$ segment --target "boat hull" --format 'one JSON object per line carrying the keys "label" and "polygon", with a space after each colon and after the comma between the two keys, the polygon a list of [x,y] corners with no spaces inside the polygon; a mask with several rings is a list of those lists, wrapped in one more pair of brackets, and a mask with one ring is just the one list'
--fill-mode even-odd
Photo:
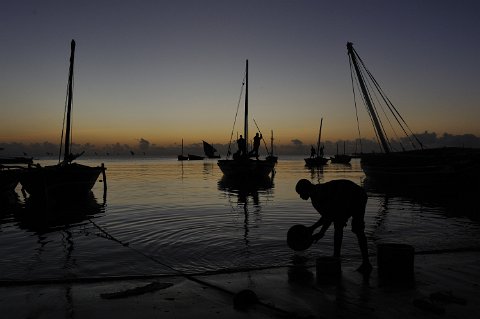
{"label": "boat hull", "polygon": [[361,157],[361,166],[366,176],[384,181],[408,183],[412,183],[416,184],[421,183],[431,184],[460,182],[465,183],[478,183],[478,179],[480,174],[480,150],[459,148],[441,148],[437,149],[433,149],[413,151],[397,152],[386,154],[363,154]]}
{"label": "boat hull", "polygon": [[21,173],[19,169],[4,169],[0,170],[0,193],[4,193],[9,192],[14,190],[18,183],[20,178]]}
{"label": "boat hull", "polygon": [[342,164],[349,164],[351,160],[351,156],[347,155],[335,155],[335,156],[330,158],[331,163]]}
{"label": "boat hull", "polygon": [[24,190],[33,197],[59,200],[66,199],[83,197],[89,194],[100,174],[104,168],[100,167],[91,167],[74,163],[72,164],[41,167],[34,167],[28,168],[20,178],[20,182]]}
{"label": "boat hull", "polygon": [[328,158],[320,157],[314,157],[310,158],[305,158],[305,165],[311,167],[327,165],[329,159]]}
{"label": "boat hull", "polygon": [[225,176],[233,178],[251,179],[254,178],[263,178],[268,176],[272,173],[275,166],[275,162],[271,161],[263,160],[241,159],[236,159],[228,160],[219,160],[217,164]]}
{"label": "boat hull", "polygon": [[204,158],[203,156],[188,154],[188,160],[203,160]]}

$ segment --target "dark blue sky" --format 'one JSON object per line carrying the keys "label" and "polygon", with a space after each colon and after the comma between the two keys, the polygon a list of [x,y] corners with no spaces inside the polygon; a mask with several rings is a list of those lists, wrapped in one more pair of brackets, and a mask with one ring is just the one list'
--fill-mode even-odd
{"label": "dark blue sky", "polygon": [[[130,142],[143,138],[158,144],[180,143],[182,136],[187,144],[205,139],[220,143],[229,142],[246,60],[250,62],[250,113],[264,131],[274,130],[278,143],[288,143],[295,138],[311,144],[317,137],[319,118],[324,117],[324,139],[354,139],[357,133],[346,45],[350,41],[415,132],[430,131],[480,135],[478,123],[480,116],[478,81],[480,45],[477,40],[480,30],[480,1],[304,1],[300,0],[194,1],[100,1],[5,1],[0,4],[0,37],[2,45],[0,52],[0,105],[2,112],[0,120],[0,142],[57,140],[61,129],[71,38],[77,41],[75,73],[75,139],[79,142]],[[373,136],[366,113],[361,112],[365,135]]]}

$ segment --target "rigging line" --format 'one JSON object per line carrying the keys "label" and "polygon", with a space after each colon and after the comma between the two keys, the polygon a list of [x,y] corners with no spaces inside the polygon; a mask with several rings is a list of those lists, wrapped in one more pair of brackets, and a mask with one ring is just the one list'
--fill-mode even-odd
{"label": "rigging line", "polygon": [[[370,72],[366,67],[362,59],[357,55],[361,63],[374,82],[378,90],[384,99],[387,105],[397,121],[407,137],[408,137],[414,148],[416,148],[410,136],[410,135],[413,136],[422,149],[423,149],[423,144],[413,132],[406,121],[404,119],[385,93],[379,84]],[[407,133],[403,126],[395,115],[396,113],[398,116],[405,125],[410,133],[410,134]]]}
{"label": "rigging line", "polygon": [[354,84],[353,75],[352,64],[351,59],[349,59],[350,71],[351,81],[352,85],[352,89],[354,101],[355,112],[357,123],[357,127],[359,139],[360,147],[361,152],[363,153],[363,149],[361,139],[360,124],[359,126],[358,110],[356,100],[355,88]]}
{"label": "rigging line", "polygon": [[[404,126],[397,116],[401,116],[400,115],[391,102],[383,90],[380,86],[378,82],[371,73],[364,65],[366,71],[375,87],[386,105],[398,124],[398,125],[403,131],[405,135],[409,140],[413,147],[416,148],[411,138],[407,132],[406,131]],[[395,136],[399,139],[400,145],[401,143],[399,135],[396,132],[387,115],[384,110],[384,112],[385,116],[389,122],[393,132],[394,132]],[[377,96],[377,100],[381,103],[379,99]],[[405,121],[402,122],[406,125]]]}
{"label": "rigging line", "polygon": [[393,148],[392,144],[389,137],[384,125],[382,119],[379,115],[377,104],[375,104],[372,95],[372,91],[374,97],[383,113],[386,119],[393,131],[394,135],[396,135],[396,133],[384,108],[377,96],[370,81],[369,77],[364,77],[363,70],[368,73],[368,71],[362,63],[363,67],[362,74],[362,78],[364,81],[367,92],[374,111],[384,137],[390,148]]}
{"label": "rigging line", "polygon": [[246,77],[246,71],[244,71],[244,76],[242,82],[242,84],[239,97],[237,104],[236,114],[235,115],[234,122],[232,128],[229,144],[227,154],[227,158],[230,153],[231,155],[231,146],[232,140],[237,118],[241,100],[241,98],[243,94],[243,90],[245,85]]}
{"label": "rigging line", "polygon": [[[266,144],[265,139],[263,139],[263,135],[261,131],[254,118],[253,119],[253,120],[258,130],[262,136],[262,139],[264,143],[264,145],[266,149],[267,154],[270,154],[268,148]],[[272,149],[272,153],[273,155],[273,151]]]}
{"label": "rigging line", "polygon": [[[353,49],[355,56],[360,62],[362,68],[359,68],[360,74],[360,75],[364,81],[365,84],[370,84],[365,80],[369,79],[364,76],[363,72],[365,72],[363,70],[369,74],[368,69],[367,69],[365,64],[361,58],[358,54],[355,49]],[[389,139],[381,119],[377,116],[378,122],[380,123],[378,123],[383,134],[387,144],[391,147],[391,143]],[[373,102],[370,91],[367,85],[365,85],[367,90],[368,96],[372,105],[373,111],[377,115],[378,111],[376,106]]]}
{"label": "rigging line", "polygon": [[[370,109],[367,107],[366,106],[368,116],[369,116],[374,128],[373,131],[374,131],[376,140],[379,145],[382,145],[380,141],[379,131],[378,133],[374,124],[373,114],[372,114]],[[356,81],[357,87],[360,86],[359,81],[359,76],[363,76],[362,77],[364,76],[360,73],[361,74],[356,74]],[[365,106],[367,105],[366,96],[365,98],[364,94],[361,94],[362,100]],[[365,86],[366,91],[367,89],[367,94],[371,94],[368,91],[368,87]],[[372,108],[375,108],[375,106],[372,101]],[[371,111],[375,112],[375,109]],[[379,118],[379,124],[381,123]],[[388,139],[387,142],[388,144]]]}
{"label": "rigging line", "polygon": [[[396,113],[401,120],[405,125],[413,136],[415,136],[415,135],[409,127],[407,122],[406,122],[402,116],[393,104],[375,79],[372,74],[371,76],[382,95],[391,109],[393,109],[392,113]],[[370,73],[368,70],[366,71]]]}
{"label": "rigging line", "polygon": [[[231,295],[235,295],[236,294],[222,287],[208,282],[197,278],[194,276],[186,274],[182,271],[178,270],[167,264],[166,264],[154,257],[146,254],[139,250],[130,246],[129,243],[124,243],[120,240],[117,239],[110,234],[100,226],[98,225],[89,218],[88,220],[98,229],[107,236],[106,238],[114,241],[118,243],[127,248],[131,249],[139,254],[152,261],[170,269],[175,272],[180,276],[184,277],[184,278],[202,285],[210,287]],[[274,305],[267,303],[258,300],[257,303],[269,309],[281,312],[287,315],[291,315],[289,311],[279,308]]]}
{"label": "rigging line", "polygon": [[[393,115],[400,127],[403,129],[402,125],[401,124],[395,116],[386,102],[383,96],[381,91],[374,85],[369,81],[371,80],[375,81],[375,80],[371,74],[366,68],[365,70],[369,76],[366,83],[370,87],[374,97],[383,113],[385,118],[387,121],[394,135],[399,141],[401,145],[400,137],[397,133],[395,128],[390,119],[383,104],[376,93],[377,92],[379,93],[388,108]],[[378,117],[385,135],[386,135],[386,131],[383,127],[383,124],[380,116]],[[393,147],[393,145],[389,142],[390,147]],[[405,135],[408,137],[408,134]],[[374,89],[376,88],[377,90]]]}

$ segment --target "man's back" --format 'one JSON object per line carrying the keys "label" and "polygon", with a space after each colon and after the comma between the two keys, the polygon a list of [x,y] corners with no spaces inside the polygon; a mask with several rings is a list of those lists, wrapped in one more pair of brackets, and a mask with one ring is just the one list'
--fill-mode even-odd
{"label": "man's back", "polygon": [[340,219],[345,220],[356,214],[364,214],[365,207],[368,197],[362,187],[349,180],[334,180],[329,182],[315,185],[313,193],[311,197],[312,204],[322,216],[333,221]]}

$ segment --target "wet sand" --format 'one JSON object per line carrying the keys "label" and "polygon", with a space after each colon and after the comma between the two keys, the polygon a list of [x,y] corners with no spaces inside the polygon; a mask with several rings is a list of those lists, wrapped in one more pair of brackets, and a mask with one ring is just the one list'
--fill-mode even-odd
{"label": "wet sand", "polygon": [[[476,318],[480,312],[480,251],[474,249],[470,251],[420,253],[415,255],[415,277],[411,284],[387,283],[379,279],[376,257],[371,257],[374,268],[368,280],[355,270],[360,261],[354,258],[342,260],[342,272],[339,281],[323,282],[317,279],[315,266],[297,266],[231,273],[188,277],[180,276],[169,276],[138,279],[82,280],[75,279],[58,282],[0,282],[0,312],[2,318],[194,318],[410,318]],[[233,300],[237,293],[246,289],[253,291],[259,299],[257,303],[245,303],[245,310],[235,309]]]}

